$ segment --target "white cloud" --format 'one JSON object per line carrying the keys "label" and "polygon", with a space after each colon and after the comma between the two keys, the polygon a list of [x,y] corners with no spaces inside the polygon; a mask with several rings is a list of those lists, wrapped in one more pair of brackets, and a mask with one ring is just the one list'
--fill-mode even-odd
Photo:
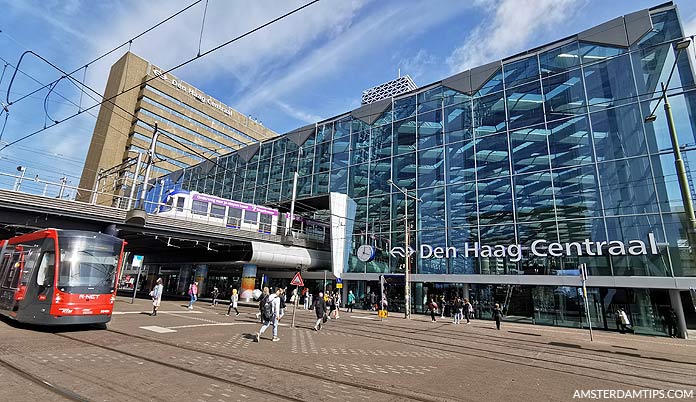
{"label": "white cloud", "polygon": [[277,99],[274,103],[284,112],[288,115],[298,120],[308,123],[314,123],[320,121],[324,119],[324,117],[305,111],[278,100]]}
{"label": "white cloud", "polygon": [[543,31],[556,27],[564,21],[571,19],[574,12],[580,8],[578,4],[586,0],[498,0],[489,2],[477,1],[475,5],[483,7],[488,16],[484,18],[469,36],[462,46],[454,50],[447,61],[453,73],[461,71],[502,58],[523,50],[528,46],[530,41]]}
{"label": "white cloud", "polygon": [[[402,75],[410,75],[418,85],[418,79],[438,65],[439,61],[435,55],[431,54],[426,49],[420,49],[416,54],[411,57],[405,58],[398,62],[398,66]],[[423,85],[427,83],[419,83]]]}
{"label": "white cloud", "polygon": [[[408,7],[395,7],[385,6],[373,11],[370,15],[359,20],[341,35],[316,48],[291,64],[286,66],[283,71],[267,76],[262,82],[249,85],[247,95],[236,103],[241,110],[250,110],[266,100],[280,98],[338,70],[347,72],[360,68],[360,63],[369,62],[368,54],[395,46],[409,40],[409,38],[451,18],[470,6],[461,3],[458,8],[453,5],[449,7],[433,7],[430,2],[417,2]],[[351,76],[342,76],[342,80],[350,80]],[[356,91],[356,99],[360,96]]]}

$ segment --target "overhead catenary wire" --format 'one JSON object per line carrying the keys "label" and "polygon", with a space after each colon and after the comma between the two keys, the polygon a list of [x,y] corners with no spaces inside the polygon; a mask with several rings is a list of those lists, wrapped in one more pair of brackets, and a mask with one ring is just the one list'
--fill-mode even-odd
{"label": "overhead catenary wire", "polygon": [[[132,44],[133,41],[139,38],[162,25],[172,19],[183,13],[203,0],[196,0],[194,2],[159,22],[133,37],[121,44],[104,53],[69,73],[66,74],[70,76],[76,72],[106,57],[126,45]],[[18,102],[29,96],[46,88],[55,82],[55,80],[13,101],[13,104]],[[5,33],[8,37],[16,42],[13,37],[0,29],[0,33]]]}
{"label": "overhead catenary wire", "polygon": [[[321,0],[313,0],[257,27],[248,31],[190,59],[186,60],[171,68],[161,73],[166,74],[178,69],[202,57],[204,57],[256,32],[272,24],[290,16],[320,1]],[[139,88],[150,81],[159,77],[152,77],[145,80],[141,83],[128,88],[96,104],[84,109],[83,111],[75,113],[61,120],[54,124],[25,135],[22,137],[3,146],[0,151],[4,149],[34,136],[56,125],[72,119],[84,112],[108,102],[115,106],[114,99],[132,90]],[[49,64],[60,71],[70,79],[75,79],[66,73],[49,61],[32,51],[26,52],[31,53]]]}

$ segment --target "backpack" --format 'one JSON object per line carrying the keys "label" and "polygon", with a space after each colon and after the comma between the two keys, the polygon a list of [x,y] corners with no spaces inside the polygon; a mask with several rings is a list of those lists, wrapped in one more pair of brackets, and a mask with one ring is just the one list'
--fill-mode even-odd
{"label": "backpack", "polygon": [[270,302],[270,297],[265,297],[264,302],[261,310],[261,314],[264,321],[271,321],[273,318],[273,309],[271,301]]}

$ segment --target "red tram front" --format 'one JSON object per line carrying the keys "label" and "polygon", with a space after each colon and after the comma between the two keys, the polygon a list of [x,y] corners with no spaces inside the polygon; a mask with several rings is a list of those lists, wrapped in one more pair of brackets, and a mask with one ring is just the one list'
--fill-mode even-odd
{"label": "red tram front", "polygon": [[116,290],[116,282],[122,262],[124,241],[116,237],[99,233],[83,231],[48,229],[0,241],[0,313],[20,322],[45,325],[96,324],[106,323],[111,320]]}

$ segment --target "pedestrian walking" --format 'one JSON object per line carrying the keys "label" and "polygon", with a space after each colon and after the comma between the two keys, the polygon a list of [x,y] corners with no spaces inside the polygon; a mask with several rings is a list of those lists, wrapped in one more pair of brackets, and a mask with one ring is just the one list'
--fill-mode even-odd
{"label": "pedestrian walking", "polygon": [[256,342],[259,342],[261,336],[270,325],[274,326],[272,331],[273,335],[272,341],[276,342],[280,340],[278,336],[278,321],[280,317],[281,296],[284,291],[278,287],[274,293],[265,298],[265,302],[262,308],[261,315],[263,323],[259,331],[255,337]]}
{"label": "pedestrian walking", "polygon": [[497,330],[500,330],[502,315],[502,311],[499,304],[497,302],[492,312],[492,317],[495,321]]}
{"label": "pedestrian walking", "polygon": [[463,305],[461,300],[458,295],[454,300],[453,305],[454,312],[453,317],[453,324],[460,324],[462,316]]}
{"label": "pedestrian walking", "polygon": [[305,310],[309,310],[312,304],[312,294],[310,293],[308,288],[304,288],[303,292],[304,296],[304,306]]}
{"label": "pedestrian walking", "polygon": [[340,301],[340,296],[338,291],[335,291],[331,298],[331,304],[333,307],[332,312],[331,310],[333,320],[334,319],[339,319]]}
{"label": "pedestrian walking", "polygon": [[284,289],[277,289],[281,292],[279,296],[280,302],[280,306],[278,320],[282,319],[285,314],[286,304],[286,290]]}
{"label": "pedestrian walking", "polygon": [[347,297],[347,301],[346,312],[353,312],[353,307],[355,303],[355,296],[352,291],[350,289]]}
{"label": "pedestrian walking", "polygon": [[151,298],[152,296],[153,310],[151,316],[157,316],[157,311],[160,305],[163,291],[163,282],[161,278],[158,278],[155,286],[150,293]]}
{"label": "pedestrian walking", "polygon": [[317,297],[312,306],[313,306],[317,319],[314,328],[315,331],[319,331],[321,328],[323,323],[327,321],[328,317],[326,317],[326,305],[323,297],[323,293],[319,292]]}
{"label": "pedestrian walking", "polygon": [[226,316],[229,316],[232,309],[234,309],[237,317],[240,314],[238,310],[238,303],[239,297],[237,289],[232,289],[232,292],[230,298],[230,303],[227,311]]}
{"label": "pedestrian walking", "polygon": [[215,285],[211,293],[212,295],[212,299],[211,306],[215,307],[218,303],[217,299],[220,293],[218,288]]}
{"label": "pedestrian walking", "polygon": [[471,304],[468,299],[464,299],[463,307],[463,311],[465,319],[467,324],[470,324],[470,318],[473,311],[473,308]]}
{"label": "pedestrian walking", "polygon": [[328,317],[329,319],[334,318],[334,313],[336,310],[336,306],[335,299],[332,294],[331,296],[327,295],[328,299],[325,299],[329,309]]}
{"label": "pedestrian walking", "polygon": [[468,310],[467,323],[470,323],[469,319],[474,319],[475,317],[475,310],[472,303],[470,302],[469,301],[467,312]]}
{"label": "pedestrian walking", "polygon": [[259,310],[256,314],[257,319],[261,318],[261,312],[265,303],[270,295],[270,291],[268,287],[264,287],[261,295],[259,298]]}
{"label": "pedestrian walking", "polygon": [[198,285],[195,281],[190,284],[188,291],[188,295],[190,296],[190,302],[188,306],[188,309],[193,309],[193,304],[197,301],[198,297]]}
{"label": "pedestrian walking", "polygon": [[446,302],[445,296],[441,294],[440,299],[441,317],[442,318],[444,318],[445,314]]}
{"label": "pedestrian walking", "polygon": [[438,306],[436,302],[435,302],[433,298],[431,298],[428,304],[428,309],[429,307],[432,322],[436,322],[435,314],[437,313]]}
{"label": "pedestrian walking", "polygon": [[375,291],[372,291],[369,296],[370,304],[370,309],[371,311],[375,311],[377,309],[376,300],[377,298],[374,292]]}
{"label": "pedestrian walking", "polygon": [[673,308],[670,307],[665,315],[665,321],[667,325],[668,331],[668,335],[673,338],[676,338],[678,334],[677,323],[678,319],[676,313]]}
{"label": "pedestrian walking", "polygon": [[626,327],[630,325],[630,320],[629,320],[627,315],[623,308],[619,308],[616,313],[616,320],[617,326],[620,331],[621,334],[625,334],[625,332],[629,329]]}

